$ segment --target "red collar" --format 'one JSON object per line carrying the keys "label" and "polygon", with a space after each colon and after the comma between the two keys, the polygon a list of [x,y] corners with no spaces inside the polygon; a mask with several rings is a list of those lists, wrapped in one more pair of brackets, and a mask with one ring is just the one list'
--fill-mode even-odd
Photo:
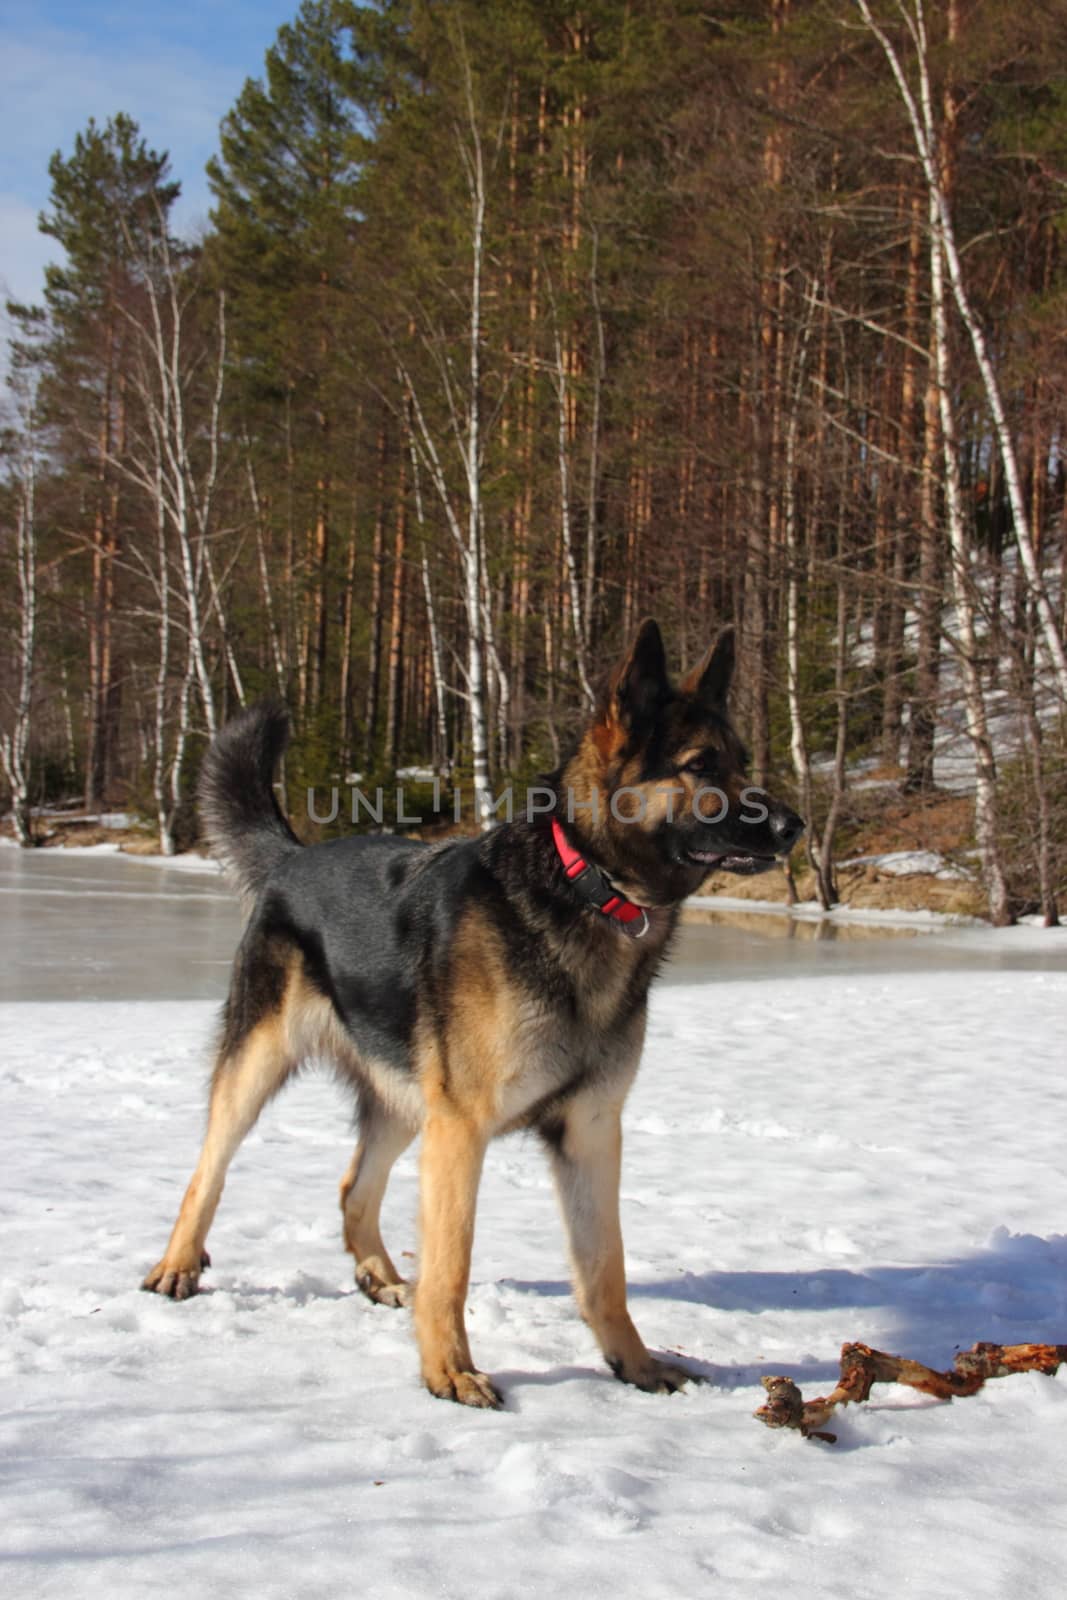
{"label": "red collar", "polygon": [[[622,924],[631,937],[640,938],[648,931],[649,919],[646,911],[619,893],[601,869],[586,861],[568,841],[558,819],[552,818],[552,835],[565,875],[588,902],[603,914]],[[642,925],[638,928],[631,926],[640,919]]]}

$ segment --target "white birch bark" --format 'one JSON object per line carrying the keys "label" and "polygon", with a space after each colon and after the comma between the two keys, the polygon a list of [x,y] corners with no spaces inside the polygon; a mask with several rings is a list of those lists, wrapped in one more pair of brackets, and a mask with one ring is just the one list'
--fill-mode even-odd
{"label": "white birch bark", "polygon": [[[121,309],[135,340],[134,387],[144,415],[144,430],[112,464],[142,488],[154,506],[159,501],[174,537],[192,661],[207,733],[213,738],[217,728],[215,696],[204,646],[208,617],[214,613],[225,658],[240,702],[244,704],[244,694],[210,551],[219,469],[222,401],[226,366],[225,297],[219,296],[214,379],[206,417],[189,418],[188,403],[199,363],[189,344],[188,320],[194,291],[181,283],[161,212],[157,230],[146,249],[128,238],[131,254],[139,266],[144,307]],[[194,441],[206,443],[206,457],[194,458]]]}
{"label": "white birch bark", "polygon": [[425,514],[421,488],[419,456],[408,421],[408,444],[412,465],[414,497],[420,548],[420,566],[430,643],[431,666],[438,745],[443,766],[449,770],[445,680],[439,628],[427,553]]}
{"label": "white birch bark", "polygon": [[997,822],[996,769],[979,666],[975,598],[961,487],[955,409],[952,401],[941,212],[932,190],[929,199],[931,304],[944,470],[944,486],[950,550],[950,582],[956,616],[957,654],[963,683],[966,724],[975,757],[975,832],[992,921],[999,926],[1011,921],[1008,893],[1000,859]]}
{"label": "white birch bark", "polygon": [[246,456],[246,469],[256,537],[257,559],[261,590],[268,626],[268,635],[278,691],[284,697],[286,691],[287,675],[276,618],[274,603],[263,534],[264,519],[252,457],[250,441],[246,431],[243,440]]}
{"label": "white birch bark", "polygon": [[790,751],[803,814],[808,824],[807,849],[815,874],[818,898],[824,910],[829,910],[836,897],[832,894],[832,874],[822,868],[819,831],[815,819],[814,785],[803,722],[800,683],[800,583],[803,566],[798,544],[796,500],[796,463],[800,409],[805,382],[808,350],[818,286],[814,284],[809,291],[790,384],[789,407],[784,444],[783,529],[787,570],[786,595],[786,685],[790,722]]}
{"label": "white birch bark", "polygon": [[170,593],[166,531],[167,525],[161,484],[158,484],[156,501],[156,528],[158,575],[158,646],[154,714],[153,792],[156,808],[158,837],[161,855],[169,856],[175,853],[175,846],[172,829],[173,809],[167,802],[166,718],[171,636]]}
{"label": "white birch bark", "polygon": [[30,808],[29,736],[35,672],[37,601],[36,504],[36,439],[32,402],[28,408],[24,428],[16,509],[15,548],[19,603],[18,648],[18,675],[12,726],[0,731],[0,759],[11,793],[14,830],[19,844],[25,847],[33,844]]}
{"label": "white birch bark", "polygon": [[486,202],[484,160],[476,117],[469,63],[464,55],[465,88],[471,144],[459,143],[467,174],[472,218],[468,417],[466,456],[468,491],[468,527],[464,569],[465,601],[469,633],[467,674],[476,816],[483,830],[491,825],[483,633],[481,607],[481,585],[484,562],[481,507],[481,351],[482,280]]}
{"label": "white birch bark", "polygon": [[482,601],[485,554],[482,493],[483,437],[481,354],[487,193],[484,154],[477,118],[469,63],[463,48],[459,48],[467,122],[466,134],[457,131],[457,143],[467,182],[471,226],[469,310],[467,336],[467,388],[462,411],[457,401],[447,361],[439,349],[433,351],[451,421],[452,438],[463,469],[466,506],[458,505],[449,485],[441,453],[411,374],[398,357],[397,369],[411,414],[410,436],[440,502],[459,559],[465,620],[467,624],[466,692],[471,739],[475,816],[484,831],[493,823],[489,769],[486,619]]}
{"label": "white birch bark", "polygon": [[895,45],[873,15],[868,0],[855,0],[858,10],[883,51],[905,107],[928,194],[931,224],[946,266],[955,303],[968,335],[981,376],[1001,456],[1019,556],[1035,605],[1043,643],[1047,651],[1060,697],[1067,702],[1067,654],[1036,554],[1013,440],[1008,423],[996,370],[990,358],[985,335],[971,305],[963,275],[951,212],[939,172],[938,139],[931,89],[924,0],[894,0],[915,47],[919,87],[918,102]]}
{"label": "white birch bark", "polygon": [[573,544],[570,510],[570,483],[567,430],[567,380],[558,328],[554,328],[555,379],[558,407],[557,453],[560,499],[561,534],[568,585],[575,663],[585,709],[591,712],[595,706],[595,695],[590,682],[588,670],[586,621]]}
{"label": "white birch bark", "polygon": [[[492,670],[496,691],[496,714],[499,760],[505,760],[508,746],[510,711],[510,683],[497,646],[492,607],[492,598],[486,569],[483,561],[482,572],[482,623],[486,658]],[[482,535],[482,548],[485,549],[484,521]]]}
{"label": "white birch bark", "polygon": [[598,284],[599,237],[595,226],[592,230],[592,261],[590,273],[590,288],[596,338],[589,443],[586,536],[586,557],[584,579],[584,636],[587,656],[592,646],[597,546],[597,502],[599,475],[599,450],[603,384],[606,366],[606,346]]}

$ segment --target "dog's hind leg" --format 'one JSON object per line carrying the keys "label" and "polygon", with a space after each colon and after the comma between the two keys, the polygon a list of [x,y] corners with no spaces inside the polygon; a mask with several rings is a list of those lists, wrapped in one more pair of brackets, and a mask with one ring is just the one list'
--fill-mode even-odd
{"label": "dog's hind leg", "polygon": [[409,1305],[412,1287],[398,1272],[385,1247],[380,1232],[380,1210],[391,1168],[415,1136],[415,1130],[388,1108],[368,1087],[360,1086],[360,1139],[340,1187],[345,1248],[354,1256],[357,1286],[374,1302],[393,1307]]}
{"label": "dog's hind leg", "polygon": [[569,1239],[576,1296],[581,1314],[596,1336],[608,1364],[617,1378],[650,1392],[672,1392],[683,1386],[689,1373],[653,1357],[646,1348],[627,1311],[624,1257],[619,1212],[619,1189],[621,1158],[621,1107],[591,1095],[576,1098],[567,1108],[562,1122],[542,1130],[551,1155],[555,1179]]}
{"label": "dog's hind leg", "polygon": [[142,1287],[181,1301],[196,1293],[200,1273],[209,1262],[203,1247],[222,1192],[228,1165],[242,1140],[254,1124],[267,1100],[280,1088],[295,1066],[280,1013],[265,1016],[236,1044],[221,1051],[212,1080],[208,1125],[197,1167],[187,1189],[163,1259],[146,1275]]}

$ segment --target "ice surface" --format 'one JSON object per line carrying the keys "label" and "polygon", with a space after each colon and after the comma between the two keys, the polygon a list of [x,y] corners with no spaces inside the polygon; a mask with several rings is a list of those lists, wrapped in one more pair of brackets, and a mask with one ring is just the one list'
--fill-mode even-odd
{"label": "ice surface", "polygon": [[202,870],[120,854],[114,845],[83,848],[0,852],[0,999],[87,999],[220,997],[224,994],[233,951],[240,934],[240,914],[235,897],[212,864],[193,857]]}
{"label": "ice surface", "polygon": [[[622,1204],[634,1316],[652,1348],[680,1351],[707,1382],[677,1397],[644,1396],[612,1380],[573,1307],[553,1197],[536,1143],[516,1138],[492,1146],[483,1185],[469,1304],[471,1343],[507,1398],[502,1414],[469,1413],[421,1391],[408,1314],[375,1307],[354,1292],[340,1241],[335,1188],[351,1149],[347,1104],[332,1082],[309,1075],[270,1106],[237,1157],[212,1236],[208,1292],[181,1306],[139,1292],[139,1277],[160,1253],[199,1143],[213,1004],[171,999],[0,1004],[0,1162],[5,1248],[0,1268],[0,1561],[5,1595],[113,1600],[153,1593],[311,1600],[351,1590],[376,1597],[605,1597],[908,1596],[1059,1600],[1067,1554],[1067,1376],[1008,1378],[947,1407],[894,1387],[842,1416],[836,1448],[766,1431],[752,1420],[761,1373],[792,1372],[809,1395],[831,1387],[840,1342],[856,1337],[942,1366],[973,1340],[1067,1339],[1067,1233],[1061,1088],[1067,972],[974,962],[1006,941],[990,933],[945,956],[940,936],[862,945],[768,944],[761,961],[724,957],[734,929],[697,929],[673,981],[655,990],[645,1060],[628,1109]],[[386,1207],[385,1234],[396,1254],[414,1249],[416,1155],[400,1162]],[[112,922],[163,917],[116,867],[122,901],[94,900],[102,956],[126,948]],[[724,956],[695,983],[693,951]],[[79,896],[67,895],[66,930],[82,926]],[[213,917],[210,903],[187,910],[195,929]]]}

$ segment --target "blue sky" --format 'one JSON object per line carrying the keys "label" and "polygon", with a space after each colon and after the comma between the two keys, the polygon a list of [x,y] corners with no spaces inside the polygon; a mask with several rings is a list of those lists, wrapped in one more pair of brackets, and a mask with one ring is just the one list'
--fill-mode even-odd
{"label": "blue sky", "polygon": [[55,258],[56,246],[37,231],[37,217],[49,199],[48,160],[55,148],[69,153],[75,135],[93,115],[101,123],[119,110],[132,115],[151,147],[170,151],[173,176],[182,182],[182,195],[175,214],[179,232],[192,232],[205,220],[210,202],[203,167],[216,148],[218,125],[248,77],[261,75],[264,55],[280,25],[297,14],[298,0],[21,0],[0,0],[0,298],[39,299],[44,261]]}

